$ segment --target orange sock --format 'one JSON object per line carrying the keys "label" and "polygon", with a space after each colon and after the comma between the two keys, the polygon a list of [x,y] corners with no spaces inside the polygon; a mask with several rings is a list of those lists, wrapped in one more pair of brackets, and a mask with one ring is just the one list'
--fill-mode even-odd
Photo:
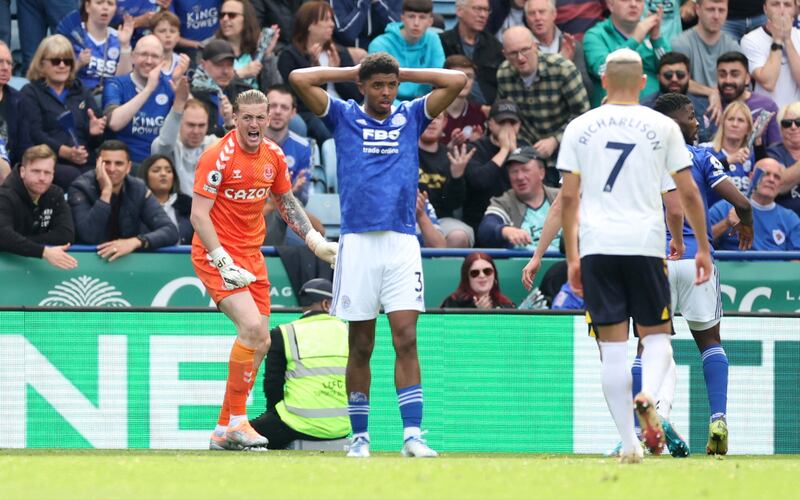
{"label": "orange sock", "polygon": [[228,390],[226,385],[226,389],[223,403],[217,424],[220,426],[228,426],[230,418],[230,412],[229,395]]}
{"label": "orange sock", "polygon": [[241,415],[246,415],[246,402],[250,388],[254,382],[255,372],[253,365],[253,361],[255,349],[251,349],[243,344],[237,339],[234,343],[231,351],[229,363],[229,373],[226,387],[226,391],[230,409],[230,414],[238,416]]}

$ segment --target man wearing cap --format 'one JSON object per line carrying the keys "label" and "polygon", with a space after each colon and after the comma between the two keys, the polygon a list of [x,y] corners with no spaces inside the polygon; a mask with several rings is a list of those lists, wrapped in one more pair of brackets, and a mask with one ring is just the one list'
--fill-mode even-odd
{"label": "man wearing cap", "polygon": [[463,221],[477,231],[479,225],[491,198],[500,195],[510,187],[507,174],[503,166],[513,150],[530,144],[518,137],[520,130],[520,119],[516,103],[506,99],[497,99],[491,107],[488,123],[489,134],[472,143],[475,151],[467,165],[465,173],[466,183],[466,194],[463,210]]}
{"label": "man wearing cap", "polygon": [[344,322],[328,314],[332,297],[332,284],[328,279],[316,278],[304,283],[298,295],[304,313],[301,318],[271,330],[271,345],[267,355],[264,377],[264,391],[267,402],[267,411],[250,423],[254,429],[269,440],[267,447],[271,449],[285,449],[293,440],[333,440],[347,437],[351,429],[348,414],[344,375],[348,356],[348,328]]}
{"label": "man wearing cap", "polygon": [[214,39],[207,43],[202,51],[202,59],[199,67],[192,81],[192,95],[205,104],[208,110],[209,118],[208,133],[221,137],[234,126],[232,104],[240,93],[252,88],[234,73],[233,64],[236,56],[232,47],[228,41],[220,39]]}
{"label": "man wearing cap", "polygon": [[[478,242],[480,247],[486,247],[533,250],[537,247],[547,214],[558,193],[558,189],[545,186],[543,182],[545,174],[545,161],[533,147],[527,146],[514,150],[509,156],[505,166],[512,187],[500,196],[492,198],[478,229]],[[560,237],[556,237],[548,249],[558,251]]]}
{"label": "man wearing cap", "polygon": [[[520,105],[519,113],[521,120],[520,135],[535,148],[540,158],[555,158],[555,153],[567,124],[574,118],[590,109],[588,97],[579,72],[573,63],[559,54],[546,54],[539,51],[533,34],[525,26],[515,26],[506,30],[503,35],[503,52],[506,58],[498,70],[498,97],[512,100]],[[546,182],[549,185],[558,185],[559,176],[555,168],[550,168]]]}

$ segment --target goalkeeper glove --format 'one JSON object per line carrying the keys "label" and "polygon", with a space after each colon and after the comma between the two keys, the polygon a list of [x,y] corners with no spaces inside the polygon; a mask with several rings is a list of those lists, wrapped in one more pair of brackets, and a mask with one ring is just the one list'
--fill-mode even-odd
{"label": "goalkeeper glove", "polygon": [[234,264],[232,259],[225,249],[221,246],[208,253],[213,264],[219,271],[223,279],[224,287],[228,290],[238,289],[246,286],[256,281],[256,277],[252,273],[245,269]]}
{"label": "goalkeeper glove", "polygon": [[307,234],[305,241],[310,250],[320,259],[330,264],[332,268],[335,266],[336,258],[338,250],[338,245],[332,242],[328,242],[318,231],[312,229]]}

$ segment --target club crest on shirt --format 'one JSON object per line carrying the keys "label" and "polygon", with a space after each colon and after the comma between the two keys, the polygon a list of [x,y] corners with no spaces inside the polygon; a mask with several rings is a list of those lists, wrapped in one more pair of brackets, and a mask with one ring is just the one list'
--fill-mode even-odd
{"label": "club crest on shirt", "polygon": [[107,56],[111,59],[116,59],[119,55],[119,51],[116,47],[112,47],[108,49]]}
{"label": "club crest on shirt", "polygon": [[399,127],[405,125],[407,121],[404,115],[400,114],[396,114],[392,117],[391,122],[390,122],[392,126],[396,126]]}
{"label": "club crest on shirt", "polygon": [[264,176],[267,181],[271,181],[274,177],[275,172],[272,166],[266,166],[264,173]]}
{"label": "club crest on shirt", "polygon": [[155,100],[156,104],[161,105],[165,105],[168,101],[168,97],[165,93],[161,93],[156,96]]}
{"label": "club crest on shirt", "polygon": [[773,229],[772,233],[773,239],[774,240],[776,244],[780,245],[784,243],[785,239],[785,234],[779,229]]}
{"label": "club crest on shirt", "polygon": [[294,157],[292,156],[288,156],[288,154],[285,158],[287,165],[289,168],[293,168],[296,162]]}

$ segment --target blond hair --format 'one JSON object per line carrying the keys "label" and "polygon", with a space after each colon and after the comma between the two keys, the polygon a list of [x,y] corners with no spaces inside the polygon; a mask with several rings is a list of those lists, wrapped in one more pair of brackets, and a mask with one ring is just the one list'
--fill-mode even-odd
{"label": "blond hair", "polygon": [[239,108],[243,105],[247,105],[264,104],[268,106],[269,102],[267,96],[259,90],[255,89],[251,89],[239,94],[236,98],[233,107],[233,112],[238,113]]}
{"label": "blond hair", "polygon": [[732,114],[737,111],[743,113],[748,126],[748,130],[740,145],[740,148],[744,146],[747,140],[747,137],[753,129],[753,123],[750,109],[743,101],[732,101],[725,109],[722,114],[719,127],[712,141],[712,146],[715,151],[721,151],[724,144],[725,135],[724,128],[725,120]]}
{"label": "blond hair", "polygon": [[55,163],[57,159],[56,155],[48,145],[44,144],[40,144],[27,148],[22,157],[21,163],[22,167],[30,165],[34,161],[46,159],[52,159]]}
{"label": "blond hair", "polygon": [[779,122],[784,119],[784,118],[788,112],[800,118],[800,101],[796,101],[784,106],[780,109],[777,117],[777,121]]}
{"label": "blond hair", "polygon": [[46,37],[39,45],[32,59],[26,75],[27,80],[34,81],[41,80],[45,78],[41,68],[44,60],[56,57],[65,58],[69,58],[73,60],[67,84],[71,84],[75,80],[75,76],[77,71],[74,52],[72,45],[68,39],[62,35],[57,34]]}

